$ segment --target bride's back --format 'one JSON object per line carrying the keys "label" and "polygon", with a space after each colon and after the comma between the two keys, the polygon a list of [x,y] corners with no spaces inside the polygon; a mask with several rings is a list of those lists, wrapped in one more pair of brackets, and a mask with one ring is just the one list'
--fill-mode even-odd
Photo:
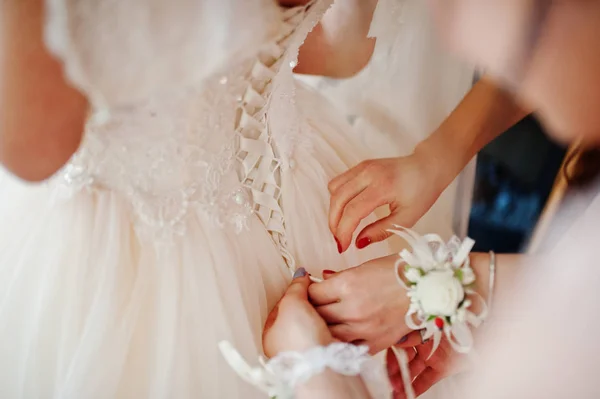
{"label": "bride's back", "polygon": [[152,233],[179,230],[190,208],[199,209],[220,226],[226,221],[239,225],[249,214],[247,193],[242,188],[238,177],[244,164],[237,163],[249,153],[239,141],[250,142],[265,132],[266,118],[279,140],[278,145],[282,158],[295,139],[292,69],[296,61],[298,47],[318,17],[318,12],[309,22],[310,6],[281,10],[271,0],[140,1],[100,2],[81,0],[48,2],[46,32],[47,45],[62,60],[67,78],[87,95],[91,108],[81,147],[66,166],[48,183],[70,194],[94,187],[108,188],[128,199],[141,226]]}

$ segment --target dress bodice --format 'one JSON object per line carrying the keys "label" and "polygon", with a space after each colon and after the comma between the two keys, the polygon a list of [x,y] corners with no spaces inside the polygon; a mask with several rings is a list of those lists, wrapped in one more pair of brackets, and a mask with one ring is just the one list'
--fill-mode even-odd
{"label": "dress bodice", "polygon": [[141,233],[167,239],[184,232],[186,217],[192,214],[207,218],[218,227],[232,226],[236,231],[242,230],[251,214],[256,213],[271,231],[283,233],[283,215],[278,203],[279,189],[278,175],[290,165],[294,148],[301,140],[301,119],[294,105],[294,81],[292,70],[296,63],[298,48],[331,2],[321,1],[282,12],[282,23],[276,34],[268,40],[256,55],[232,62],[210,77],[199,83],[160,92],[137,104],[97,110],[88,121],[83,144],[71,161],[50,183],[69,194],[83,190],[110,190],[117,193],[130,205],[136,228]]}

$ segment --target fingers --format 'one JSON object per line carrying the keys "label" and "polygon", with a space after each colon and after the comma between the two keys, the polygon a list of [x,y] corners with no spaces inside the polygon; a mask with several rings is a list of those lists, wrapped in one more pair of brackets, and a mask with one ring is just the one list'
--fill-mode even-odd
{"label": "fingers", "polygon": [[325,280],[329,279],[335,275],[336,273],[335,271],[329,270],[324,270],[322,273],[323,279]]}
{"label": "fingers", "polygon": [[[392,348],[388,348],[386,352],[386,366],[389,376],[391,376],[400,373],[400,367],[396,356]],[[401,350],[405,352],[407,356],[409,362],[413,361],[417,354],[416,350],[413,348],[402,349],[396,347],[396,350]]]}
{"label": "fingers", "polygon": [[417,397],[421,395],[430,389],[434,385],[443,379],[443,374],[436,370],[432,368],[427,368],[417,375],[413,382],[413,389]]}
{"label": "fingers", "polygon": [[392,348],[388,348],[386,352],[386,366],[389,380],[391,384],[394,391],[399,391],[403,389],[402,384],[401,373],[397,358]]}
{"label": "fingers", "polygon": [[418,221],[419,217],[411,213],[410,214],[408,209],[405,211],[401,211],[393,212],[388,216],[377,221],[365,227],[358,235],[356,241],[358,247],[361,247],[360,243],[366,242],[373,243],[383,241],[390,237],[392,234],[387,231],[395,225],[411,227]]}
{"label": "fingers", "polygon": [[308,287],[308,292],[310,299],[311,303],[315,306],[322,306],[331,304],[339,302],[340,298],[339,295],[338,290],[334,288],[335,276],[331,276],[326,280],[317,284],[313,284]]}
{"label": "fingers", "polygon": [[304,301],[308,301],[308,288],[311,283],[309,277],[304,268],[300,268],[295,272],[293,280],[283,296],[269,314],[265,323],[264,330],[262,331],[266,331],[270,329],[274,323],[278,315],[281,302],[286,298],[292,298]]}
{"label": "fingers", "polygon": [[[361,249],[368,245],[378,242],[383,241],[390,237],[393,234],[386,231],[391,228],[392,228],[395,223],[391,215],[371,224],[364,228],[359,234],[356,239],[356,244],[359,249]],[[407,226],[403,224],[402,226]]]}
{"label": "fingers", "polygon": [[422,336],[420,331],[412,331],[412,332],[402,338],[395,346],[395,347],[400,348],[412,348],[422,344]]}
{"label": "fingers", "polygon": [[422,357],[419,352],[409,364],[409,371],[411,380],[413,380],[427,369],[428,367],[423,357]]}
{"label": "fingers", "polygon": [[[356,230],[363,219],[370,215],[375,209],[387,203],[380,193],[369,187],[368,187],[346,203],[342,211],[342,215],[337,224],[335,235],[341,245],[342,251],[345,251],[351,244],[353,235]],[[358,239],[357,244],[358,248],[363,248],[371,243]]]}
{"label": "fingers", "polygon": [[335,338],[344,342],[351,342],[359,340],[362,338],[356,329],[352,325],[348,324],[338,324],[330,327],[329,329],[331,333]]}
{"label": "fingers", "polygon": [[295,275],[295,277],[286,291],[283,298],[290,297],[302,300],[308,301],[308,289],[311,283],[308,275],[304,269],[299,269],[296,273],[298,276]]}
{"label": "fingers", "polygon": [[335,237],[339,240],[338,233],[338,226],[348,204],[366,189],[368,185],[366,181],[362,181],[362,179],[354,178],[335,191],[331,193],[329,216],[329,224],[330,230]]}
{"label": "fingers", "polygon": [[[385,350],[390,346],[390,342],[394,342],[397,336],[396,330],[377,331],[377,325],[362,322],[358,320],[353,322],[358,326],[362,328],[363,333],[362,335],[366,345],[370,348],[369,352],[371,355],[375,355]],[[408,348],[406,352],[411,360],[414,355],[414,351],[412,348]]]}
{"label": "fingers", "polygon": [[344,305],[341,303],[334,303],[328,305],[322,306],[318,306],[315,308],[317,312],[329,325],[333,325],[343,323],[347,320],[344,316]]}
{"label": "fingers", "polygon": [[418,354],[415,348],[408,348],[403,350],[406,352],[408,359],[409,362],[412,362]]}
{"label": "fingers", "polygon": [[348,182],[356,177],[366,166],[366,162],[362,162],[354,167],[339,175],[330,181],[328,185],[328,191],[332,194],[337,191],[337,190]]}
{"label": "fingers", "polygon": [[[433,343],[431,340],[424,344],[420,344],[413,348],[407,348],[406,352],[409,357],[409,362],[408,366],[412,388],[417,397],[424,393],[444,378],[453,373],[449,373],[452,359],[451,357],[454,353],[447,342],[443,340],[436,352],[429,358]],[[394,398],[406,399],[406,388],[403,381],[400,367],[392,354],[388,352],[386,357],[387,363],[387,369],[390,382],[394,390]],[[409,340],[413,342],[420,339],[420,335],[417,331],[407,336],[406,345],[408,345]]]}
{"label": "fingers", "polygon": [[[392,348],[389,348],[386,354],[386,366],[390,383],[394,391],[394,398],[404,398],[406,395],[406,388],[404,385],[404,380],[402,375],[402,371],[399,364],[399,360],[396,356]],[[429,368],[422,359],[417,354],[415,348],[410,348],[406,350],[400,349],[400,351],[404,351],[408,358],[409,375],[407,380],[412,381],[423,372]]]}

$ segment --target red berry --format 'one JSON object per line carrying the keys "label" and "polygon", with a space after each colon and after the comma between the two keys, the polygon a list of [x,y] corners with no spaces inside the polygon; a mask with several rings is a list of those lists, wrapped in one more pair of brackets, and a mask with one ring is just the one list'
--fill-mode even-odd
{"label": "red berry", "polygon": [[434,320],[434,321],[437,328],[441,330],[443,329],[444,324],[444,320],[442,318],[438,317]]}

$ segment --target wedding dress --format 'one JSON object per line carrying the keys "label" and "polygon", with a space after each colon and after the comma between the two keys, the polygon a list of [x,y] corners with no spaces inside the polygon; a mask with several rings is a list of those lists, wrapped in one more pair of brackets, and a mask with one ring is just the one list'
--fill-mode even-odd
{"label": "wedding dress", "polygon": [[[373,18],[369,35],[377,39],[373,56],[366,68],[352,78],[340,80],[309,76],[302,78],[327,97],[348,117],[363,145],[379,157],[393,157],[409,155],[418,143],[430,135],[454,109],[472,86],[474,69],[443,49],[427,8],[426,2],[419,0],[379,0]],[[474,176],[475,163],[474,160],[446,190],[434,205],[413,228],[423,234],[435,232],[448,240],[454,234],[466,237]]]}
{"label": "wedding dress", "polygon": [[308,6],[283,10],[269,0],[46,0],[48,48],[63,61],[67,78],[89,97],[92,108],[81,147],[63,169],[43,185],[26,185],[2,171],[0,177],[0,397],[13,399],[200,398],[259,398],[263,395],[238,379],[222,358],[216,343],[227,339],[248,359],[261,353],[261,331],[266,317],[287,286],[293,270],[300,265],[317,275],[323,268],[339,270],[388,253],[386,243],[340,255],[328,228],[328,181],[363,159],[373,157],[349,136],[349,124],[321,97],[297,82],[292,74],[300,44],[333,1],[311,1]]}

